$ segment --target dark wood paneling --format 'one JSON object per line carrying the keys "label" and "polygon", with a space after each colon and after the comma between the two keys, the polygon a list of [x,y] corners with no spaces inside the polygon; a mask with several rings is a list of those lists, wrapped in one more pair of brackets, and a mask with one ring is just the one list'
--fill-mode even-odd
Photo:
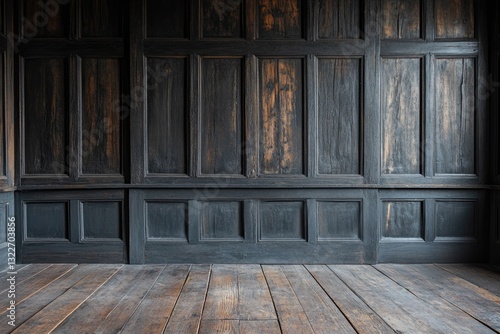
{"label": "dark wood paneling", "polygon": [[175,202],[158,202],[148,201],[146,204],[146,237],[147,241],[161,240],[172,241],[187,241],[187,203]]}
{"label": "dark wood paneling", "polygon": [[[7,229],[8,223],[7,219],[10,217],[9,214],[9,204],[4,202],[4,196],[0,196],[0,250],[4,245],[7,241]],[[1,255],[2,259],[3,259],[3,251]],[[6,264],[2,265],[5,266]]]}
{"label": "dark wood paneling", "polygon": [[66,159],[66,152],[68,145],[68,128],[67,71],[65,59],[26,59],[24,63],[25,74],[24,79],[24,146],[24,173],[29,174],[68,174],[68,163]]}
{"label": "dark wood paneling", "polygon": [[304,174],[304,159],[303,155],[304,139],[303,82],[303,59],[261,59],[259,63],[260,68],[259,72],[260,88],[259,94],[260,108],[260,174]]}
{"label": "dark wood paneling", "polygon": [[474,0],[435,0],[436,38],[471,38],[475,37],[475,29],[474,31],[475,19]]}
{"label": "dark wood paneling", "polygon": [[189,26],[188,13],[189,1],[168,0],[146,0],[146,19],[147,37],[152,38],[188,38]]}
{"label": "dark wood paneling", "polygon": [[187,168],[187,115],[187,58],[148,58],[147,119],[148,172],[158,174],[187,174]]}
{"label": "dark wood paneling", "polygon": [[70,23],[70,11],[71,1],[34,0],[24,0],[24,6],[23,19],[21,25],[23,29],[23,36],[26,38],[56,38],[69,37]]}
{"label": "dark wood paneling", "polygon": [[318,97],[319,101],[318,112],[318,174],[360,174],[360,162],[361,142],[360,131],[362,127],[360,123],[361,117],[360,113],[362,105],[360,101],[362,82],[362,68],[360,59],[318,59]]}
{"label": "dark wood paneling", "polygon": [[[5,66],[5,58],[3,53],[0,53],[0,160],[1,158],[0,165],[0,177],[6,175],[6,168],[7,170],[6,161],[6,146],[7,142],[6,129],[6,124],[5,101],[4,96],[5,88],[4,90],[5,84],[5,80],[4,82],[5,74],[4,70]],[[3,4],[0,3],[0,9]],[[0,17],[2,14],[0,12]]]}
{"label": "dark wood paneling", "polygon": [[201,208],[200,230],[201,240],[207,241],[224,240],[229,240],[238,241],[244,239],[244,232],[242,202],[203,202]]}
{"label": "dark wood paneling", "polygon": [[382,60],[382,104],[381,109],[383,120],[383,140],[382,161],[384,174],[421,174],[421,135],[422,113],[421,102],[423,93],[421,87],[421,59],[393,59],[387,58]]}
{"label": "dark wood paneling", "polygon": [[42,241],[44,240],[53,242],[56,241],[69,241],[69,203],[65,202],[49,202],[45,203],[24,203],[24,226],[25,230],[24,241]]}
{"label": "dark wood paneling", "polygon": [[306,236],[306,230],[304,214],[304,202],[264,202],[260,204],[260,241],[296,240],[298,241],[305,240]]}
{"label": "dark wood paneling", "polygon": [[89,241],[98,239],[119,240],[123,240],[122,221],[123,223],[122,206],[122,202],[81,202],[82,218],[82,237],[83,241]]}
{"label": "dark wood paneling", "polygon": [[243,121],[243,106],[242,59],[204,59],[202,63],[202,78],[201,133],[201,174],[242,174],[242,146],[244,132],[242,128]]}
{"label": "dark wood paneling", "polygon": [[382,0],[382,24],[381,37],[389,39],[415,39],[421,37],[421,23],[422,1],[412,0]]}
{"label": "dark wood paneling", "polygon": [[81,3],[81,33],[82,37],[102,38],[103,37],[122,37],[123,13],[123,4],[127,2],[120,0],[84,0],[79,2]]}
{"label": "dark wood paneling", "polygon": [[121,81],[121,60],[112,58],[84,58],[82,62],[82,94],[83,102],[82,125],[82,174],[121,174],[121,133],[122,129],[120,109]]}
{"label": "dark wood paneling", "polygon": [[[362,223],[361,219],[362,215],[361,202],[338,202],[318,201],[318,208],[317,222],[318,238],[319,241],[326,241],[338,239],[360,240]],[[307,222],[311,224],[315,222]]]}
{"label": "dark wood paneling", "polygon": [[382,238],[407,238],[423,240],[425,236],[423,202],[410,202],[394,201],[387,201],[383,202],[383,208],[381,224],[382,229],[381,230]]}
{"label": "dark wood paneling", "polygon": [[4,18],[5,12],[5,2],[4,0],[0,0],[0,33],[2,33],[2,35],[5,31],[5,16]]}
{"label": "dark wood paneling", "polygon": [[227,1],[215,0],[203,0],[201,14],[202,12],[202,21],[203,37],[208,38],[238,38],[243,37],[244,25],[243,9],[244,3],[242,0],[231,0]]}
{"label": "dark wood paneling", "polygon": [[436,59],[436,85],[435,89],[436,95],[436,159],[435,174],[475,174],[476,167],[475,162],[475,82],[476,72],[474,59],[466,58]]}
{"label": "dark wood paneling", "polygon": [[317,2],[319,7],[318,11],[319,15],[318,20],[318,35],[320,39],[351,39],[360,38],[361,33],[362,15],[362,1],[356,0],[322,0]]}
{"label": "dark wood paneling", "polygon": [[476,226],[477,203],[469,201],[436,201],[436,241],[444,241],[456,239],[474,239],[476,236],[475,226]]}
{"label": "dark wood paneling", "polygon": [[258,14],[259,18],[258,23],[259,38],[268,39],[281,39],[285,38],[290,39],[298,39],[303,37],[304,26],[303,11],[305,11],[305,6],[301,0],[258,0]]}

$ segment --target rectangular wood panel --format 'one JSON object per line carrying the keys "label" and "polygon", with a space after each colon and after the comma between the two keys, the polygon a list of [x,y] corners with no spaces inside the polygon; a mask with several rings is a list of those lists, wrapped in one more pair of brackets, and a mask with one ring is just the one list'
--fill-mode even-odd
{"label": "rectangular wood panel", "polygon": [[187,59],[183,58],[148,58],[147,67],[148,82],[147,101],[147,121],[148,173],[161,174],[187,174],[187,131],[188,111],[187,98],[188,94]]}
{"label": "rectangular wood panel", "polygon": [[82,94],[83,102],[82,125],[82,174],[120,174],[122,151],[121,146],[122,118],[120,105],[121,91],[121,60],[112,58],[84,58],[82,62]]}
{"label": "rectangular wood panel", "polygon": [[436,38],[475,38],[475,33],[474,27],[475,23],[475,15],[474,0],[435,0]]}
{"label": "rectangular wood panel", "polygon": [[122,36],[122,23],[124,19],[123,14],[123,1],[119,0],[85,0],[80,2],[81,4],[81,33],[82,37],[118,37]]}
{"label": "rectangular wood panel", "polygon": [[201,222],[200,226],[201,230],[201,240],[207,241],[214,240],[231,240],[236,241],[244,239],[243,215],[242,204],[241,202],[204,202],[202,205],[201,218]]}
{"label": "rectangular wood panel", "polygon": [[422,1],[412,0],[382,0],[382,37],[388,39],[414,39],[422,37],[421,32],[421,25]]}
{"label": "rectangular wood panel", "polygon": [[476,227],[476,214],[477,206],[476,202],[468,201],[436,201],[435,207],[436,213],[436,241],[444,241],[452,239],[474,239],[476,236],[475,225]]}
{"label": "rectangular wood panel", "polygon": [[242,0],[203,0],[202,9],[203,14],[202,19],[203,37],[208,38],[239,38],[243,37],[244,25],[244,19],[243,15],[244,3]]}
{"label": "rectangular wood panel", "polygon": [[98,202],[81,202],[82,222],[82,240],[108,239],[123,240],[122,221],[123,221],[122,206],[122,202],[111,202],[102,201]]}
{"label": "rectangular wood panel", "polygon": [[476,75],[475,60],[470,58],[436,59],[436,85],[435,89],[436,95],[436,161],[435,174],[475,174],[475,160],[476,154],[475,150],[476,136],[475,129],[476,125],[475,114],[475,79]]}
{"label": "rectangular wood panel", "polygon": [[146,0],[146,18],[147,38],[189,38],[189,11],[189,1],[169,0]]}
{"label": "rectangular wood panel", "polygon": [[69,202],[49,202],[45,203],[24,203],[24,241],[42,241],[46,240],[53,241],[69,241]]}
{"label": "rectangular wood panel", "polygon": [[320,39],[355,39],[360,38],[361,33],[362,15],[362,1],[356,0],[322,0],[317,2],[319,7],[318,11],[319,15],[318,20],[318,35]]}
{"label": "rectangular wood panel", "polygon": [[298,39],[302,38],[304,29],[303,24],[303,16],[305,9],[304,4],[302,0],[258,0],[258,16],[259,14],[258,24],[259,38],[266,39]]}
{"label": "rectangular wood panel", "polygon": [[318,212],[317,216],[318,232],[318,241],[328,241],[338,239],[361,240],[361,219],[362,215],[360,202],[344,202],[338,201],[334,202],[324,201],[318,201]]}
{"label": "rectangular wood panel", "polygon": [[419,201],[395,201],[383,201],[383,212],[381,229],[382,239],[389,238],[406,238],[423,240],[425,235],[424,222],[423,202]]}
{"label": "rectangular wood panel", "polygon": [[163,241],[176,241],[187,242],[187,203],[177,202],[160,202],[148,201],[146,204],[146,237],[148,241],[162,240]]}
{"label": "rectangular wood panel", "polygon": [[305,135],[304,130],[304,115],[303,100],[304,96],[303,73],[303,59],[260,59],[260,90],[259,94],[260,108],[260,174],[283,175],[304,174],[303,152]]}
{"label": "rectangular wood panel", "polygon": [[262,202],[260,205],[260,240],[263,241],[267,240],[272,241],[282,240],[301,241],[305,240],[306,236],[306,230],[304,212],[304,202]]}
{"label": "rectangular wood panel", "polygon": [[36,0],[25,0],[23,15],[24,19],[22,23],[23,31],[23,36],[26,38],[60,38],[69,37],[70,25],[70,1]]}
{"label": "rectangular wood panel", "polygon": [[24,142],[24,174],[68,174],[67,152],[68,146],[68,112],[67,89],[67,67],[65,59],[50,59],[25,59],[24,64]]}
{"label": "rectangular wood panel", "polygon": [[326,58],[318,60],[318,160],[318,174],[360,174],[360,161],[361,145],[360,130],[362,126],[360,122],[361,100],[362,68],[360,59],[330,59]]}
{"label": "rectangular wood panel", "polygon": [[422,96],[421,71],[421,59],[393,59],[387,58],[382,60],[382,104],[381,109],[383,120],[383,128],[382,173],[387,174],[422,174],[421,161],[421,128],[423,119],[421,106]]}
{"label": "rectangular wood panel", "polygon": [[244,140],[242,127],[243,121],[243,106],[242,59],[236,58],[230,59],[203,59],[202,64],[202,94],[201,117],[201,174],[242,174],[242,144]]}

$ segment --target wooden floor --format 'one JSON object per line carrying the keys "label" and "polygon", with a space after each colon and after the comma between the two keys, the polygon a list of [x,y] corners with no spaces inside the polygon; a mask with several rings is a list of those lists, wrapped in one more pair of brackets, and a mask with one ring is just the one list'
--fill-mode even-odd
{"label": "wooden floor", "polygon": [[0,333],[184,333],[448,333],[500,333],[500,275],[481,266],[469,265],[397,265],[353,266],[299,265],[292,266],[248,265],[150,265],[144,266],[51,264],[17,266],[15,291],[16,299],[16,327],[9,326],[6,309],[9,305],[7,274],[3,272],[0,284],[2,311]]}

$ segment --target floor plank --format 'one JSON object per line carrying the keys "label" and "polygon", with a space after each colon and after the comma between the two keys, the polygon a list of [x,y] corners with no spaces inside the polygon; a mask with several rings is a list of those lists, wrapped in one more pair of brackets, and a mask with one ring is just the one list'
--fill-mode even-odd
{"label": "floor plank", "polygon": [[212,334],[216,333],[233,334],[259,334],[263,333],[268,334],[280,334],[281,332],[278,320],[202,320],[198,334]]}
{"label": "floor plank", "polygon": [[273,334],[277,334],[281,333],[280,326],[278,320],[267,320],[249,321],[241,320],[239,326],[240,334],[253,334],[260,333]]}
{"label": "floor plank", "polygon": [[[52,264],[30,264],[16,271],[15,277],[16,279],[16,284],[19,284],[35,275],[36,275],[45,270],[46,270],[52,266]],[[0,281],[0,294],[4,294],[9,288],[9,283],[6,279],[12,275],[5,274]]]}
{"label": "floor plank", "polygon": [[437,266],[480,287],[489,291],[494,294],[498,296],[500,295],[500,274],[476,265],[452,264],[438,264]]}
{"label": "floor plank", "polygon": [[[238,271],[239,275],[238,280],[239,285],[238,289],[239,295],[239,320],[277,320],[277,315],[265,276],[260,265],[238,265]],[[250,328],[254,324],[257,326],[267,322],[251,322],[244,326]],[[270,321],[269,324],[274,324],[274,321]]]}
{"label": "floor plank", "polygon": [[235,265],[213,265],[210,279],[210,283],[203,313],[203,320],[239,320],[238,299],[238,267]]}
{"label": "floor plank", "polygon": [[200,328],[198,334],[210,334],[214,333],[222,334],[220,333],[229,334],[240,334],[239,325],[239,320],[222,320],[204,319],[201,321]]}

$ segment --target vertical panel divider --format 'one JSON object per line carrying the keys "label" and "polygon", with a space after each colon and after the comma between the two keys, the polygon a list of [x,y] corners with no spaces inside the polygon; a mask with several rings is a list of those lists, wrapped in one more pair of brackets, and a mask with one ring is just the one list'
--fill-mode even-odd
{"label": "vertical panel divider", "polygon": [[362,211],[362,240],[364,245],[365,253],[364,259],[360,261],[370,264],[378,262],[378,258],[380,238],[380,217],[379,213],[380,213],[382,209],[379,190],[375,189],[363,190]]}
{"label": "vertical panel divider", "polygon": [[82,150],[83,146],[82,139],[82,76],[82,66],[81,58],[77,55],[72,54],[69,59],[69,77],[74,79],[69,81],[69,129],[74,131],[70,131],[69,146],[65,157],[69,175],[72,180],[77,180],[81,174],[82,170]]}
{"label": "vertical panel divider", "polygon": [[306,35],[306,40],[311,41],[317,41],[318,37],[318,28],[317,30],[318,25],[318,21],[316,21],[317,17],[316,12],[315,10],[318,5],[318,1],[306,1],[307,7],[306,9],[305,7],[306,15],[305,23]]}
{"label": "vertical panel divider", "polygon": [[256,201],[252,200],[246,200],[243,202],[244,208],[244,215],[243,219],[244,225],[244,238],[246,243],[257,243],[257,210]]}
{"label": "vertical panel divider", "polygon": [[129,218],[130,216],[129,225],[129,260],[130,264],[143,264],[145,260],[146,228],[145,195],[143,190],[131,189],[129,192]]}
{"label": "vertical panel divider", "polygon": [[435,171],[435,146],[436,135],[435,137],[436,130],[435,128],[436,124],[435,95],[435,79],[434,70],[435,60],[433,55],[427,54],[425,57],[425,70],[426,74],[425,79],[425,91],[424,93],[426,97],[425,102],[425,140],[424,144],[425,168],[425,177],[434,177]]}
{"label": "vertical panel divider", "polygon": [[257,39],[258,35],[257,30],[257,1],[259,0],[246,0],[245,3],[246,7],[245,8],[245,15],[246,13],[245,23],[246,29],[245,34],[245,38],[248,40],[253,40]]}
{"label": "vertical panel divider", "polygon": [[195,244],[199,243],[200,239],[200,220],[202,205],[198,200],[190,200],[188,203],[188,240],[189,244]]}
{"label": "vertical panel divider", "polygon": [[83,214],[80,209],[82,204],[79,200],[70,200],[68,204],[69,204],[69,219],[70,239],[71,243],[79,243],[83,238],[84,227]]}
{"label": "vertical panel divider", "polygon": [[[9,187],[13,187],[19,184],[20,177],[19,179],[15,171],[20,169],[16,169],[16,153],[19,155],[20,150],[17,150],[16,138],[20,138],[15,135],[15,109],[15,95],[14,82],[19,80],[14,80],[15,57],[14,52],[14,47],[13,43],[7,43],[6,56],[4,61],[6,62],[4,77],[6,82],[10,82],[10,85],[6,85],[4,102],[6,129],[5,127],[6,151],[5,155],[6,159],[6,165],[5,163],[8,188]],[[14,24],[13,20],[14,12],[14,1],[6,1],[5,7],[6,13],[6,20],[5,24],[6,34],[14,33]]]}
{"label": "vertical panel divider", "polygon": [[318,241],[317,215],[317,201],[314,199],[308,199],[306,202],[306,213],[307,219],[306,217],[307,231],[307,242],[311,244],[316,244]]}
{"label": "vertical panel divider", "polygon": [[[476,142],[474,147],[475,153],[475,158],[476,172],[479,178],[479,182],[483,184],[489,180],[488,173],[488,166],[492,165],[490,159],[491,155],[485,152],[491,152],[490,144],[487,138],[488,133],[498,132],[498,129],[493,128],[493,131],[489,131],[489,124],[495,124],[490,121],[488,110],[488,100],[492,95],[490,91],[485,89],[484,84],[488,75],[488,56],[489,52],[488,45],[488,20],[478,18],[484,18],[488,17],[485,1],[476,1],[476,10],[475,21],[478,29],[476,34],[482,47],[479,48],[475,74],[476,80],[475,94],[476,120],[475,128],[476,136]],[[483,91],[487,91],[486,95]]]}
{"label": "vertical panel divider", "polygon": [[70,37],[69,35],[70,40],[76,40],[81,39],[81,27],[82,29],[81,14],[82,0],[81,0],[75,0],[70,2]]}
{"label": "vertical panel divider", "polygon": [[247,55],[245,59],[245,140],[243,154],[246,164],[245,169],[246,177],[251,178],[256,178],[258,166],[257,160],[258,154],[258,132],[259,132],[257,119],[258,114],[257,105],[257,94],[258,96],[257,88],[258,84],[257,69],[257,58],[253,55]]}
{"label": "vertical panel divider", "polygon": [[434,242],[436,236],[435,225],[436,227],[435,216],[435,200],[433,199],[426,199],[424,202],[424,213],[425,235],[425,241],[426,243],[430,243]]}
{"label": "vertical panel divider", "polygon": [[306,159],[307,163],[307,177],[313,177],[317,176],[318,172],[317,166],[318,162],[318,129],[318,61],[317,57],[313,55],[309,55],[307,58],[307,62],[306,66],[307,72],[306,86],[308,91],[307,98],[307,106],[306,110],[307,120],[307,141],[308,147],[306,151],[307,153]]}
{"label": "vertical panel divider", "polygon": [[423,25],[424,29],[424,35],[423,35],[426,42],[430,42],[434,41],[435,37],[435,21],[434,0],[422,0],[422,4],[424,8],[423,15],[422,19],[424,23]]}
{"label": "vertical panel divider", "polygon": [[200,117],[201,95],[201,56],[192,54],[190,58],[191,71],[190,74],[190,85],[191,89],[190,94],[190,115],[189,119],[190,129],[190,171],[189,176],[193,177],[197,177],[201,174],[200,149]]}
{"label": "vertical panel divider", "polygon": [[195,41],[199,40],[202,36],[201,13],[200,9],[202,6],[202,0],[189,0],[189,18],[187,21],[189,25],[189,37],[191,41]]}

